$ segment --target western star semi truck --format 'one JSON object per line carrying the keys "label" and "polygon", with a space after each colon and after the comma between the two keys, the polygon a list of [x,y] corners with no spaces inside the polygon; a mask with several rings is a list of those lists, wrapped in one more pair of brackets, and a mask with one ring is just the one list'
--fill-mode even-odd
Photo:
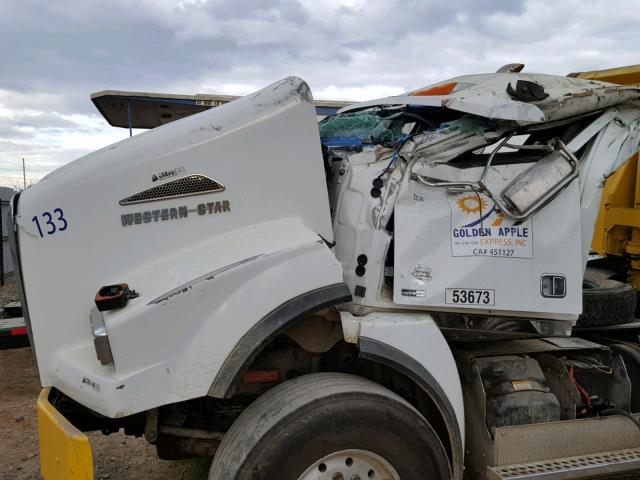
{"label": "western star semi truck", "polygon": [[640,89],[591,79],[522,73],[521,66],[510,66],[497,73],[462,76],[401,95],[350,105],[318,123],[310,90],[302,79],[289,77],[222,106],[155,128],[65,165],[13,199],[10,233],[26,319],[43,389],[38,401],[42,472],[45,479],[93,479],[92,449],[84,432],[98,430],[144,436],[164,459],[212,456],[210,480],[280,479],[284,480],[553,479],[608,477],[640,470],[640,326],[634,320],[637,291],[590,250],[606,180],[627,167],[640,147]]}

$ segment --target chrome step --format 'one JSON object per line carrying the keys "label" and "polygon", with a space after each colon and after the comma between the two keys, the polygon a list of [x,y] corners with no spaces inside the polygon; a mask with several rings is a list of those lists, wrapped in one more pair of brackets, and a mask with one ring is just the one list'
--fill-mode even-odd
{"label": "chrome step", "polygon": [[540,461],[491,467],[487,467],[487,480],[518,480],[522,479],[559,480],[594,478],[605,476],[609,478],[614,475],[629,473],[635,471],[640,472],[640,447],[622,450]]}

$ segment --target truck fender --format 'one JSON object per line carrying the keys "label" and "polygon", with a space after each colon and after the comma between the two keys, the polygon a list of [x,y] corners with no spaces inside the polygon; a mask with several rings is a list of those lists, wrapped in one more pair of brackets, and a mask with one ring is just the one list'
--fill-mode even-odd
{"label": "truck fender", "polygon": [[208,395],[217,398],[227,398],[231,397],[244,372],[262,350],[280,334],[308,315],[328,307],[351,301],[352,297],[349,289],[344,282],[319,288],[300,295],[285,302],[273,310],[254,325],[240,340],[226,359],[215,378]]}
{"label": "truck fender", "polygon": [[414,382],[431,400],[436,406],[439,414],[446,427],[450,449],[453,479],[462,479],[464,456],[464,409],[462,391],[456,363],[450,348],[436,323],[428,313],[396,313],[376,312],[361,317],[357,317],[348,312],[341,312],[341,318],[345,340],[351,343],[357,343],[361,357],[394,369]]}

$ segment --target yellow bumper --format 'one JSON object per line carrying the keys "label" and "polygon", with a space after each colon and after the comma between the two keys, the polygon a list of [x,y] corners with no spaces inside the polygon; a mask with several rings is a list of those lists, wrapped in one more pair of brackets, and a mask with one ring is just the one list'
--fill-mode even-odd
{"label": "yellow bumper", "polygon": [[41,391],[37,403],[40,449],[41,472],[45,480],[93,480],[93,464],[91,448],[88,437],[72,425],[48,400],[50,389],[46,388]]}

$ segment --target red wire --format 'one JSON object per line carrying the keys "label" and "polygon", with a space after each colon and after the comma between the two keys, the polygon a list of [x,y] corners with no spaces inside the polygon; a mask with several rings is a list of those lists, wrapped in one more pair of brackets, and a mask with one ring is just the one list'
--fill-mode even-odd
{"label": "red wire", "polygon": [[587,407],[590,408],[592,407],[592,403],[589,395],[585,388],[577,381],[574,375],[574,368],[569,366],[568,371],[569,375],[574,384],[583,398]]}

